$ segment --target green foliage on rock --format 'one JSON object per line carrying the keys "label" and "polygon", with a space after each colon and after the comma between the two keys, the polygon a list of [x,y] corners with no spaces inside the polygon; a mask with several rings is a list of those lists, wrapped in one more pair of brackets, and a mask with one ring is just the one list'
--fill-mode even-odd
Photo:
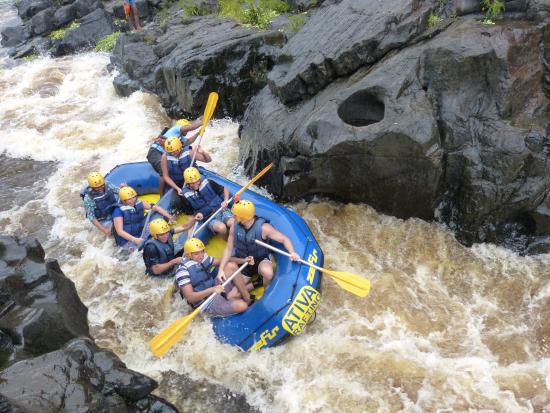
{"label": "green foliage on rock", "polygon": [[290,24],[289,25],[289,29],[293,32],[298,32],[299,30],[304,24],[306,20],[305,13],[302,14],[289,16],[289,20]]}
{"label": "green foliage on rock", "polygon": [[116,43],[118,37],[120,36],[121,32],[116,31],[110,34],[101,39],[96,45],[94,49],[95,52],[111,52],[113,49]]}
{"label": "green foliage on rock", "polygon": [[36,60],[38,57],[38,55],[33,53],[33,54],[28,55],[23,57],[24,60],[27,61],[31,62],[32,61]]}
{"label": "green foliage on rock", "polygon": [[53,40],[63,40],[67,32],[68,31],[80,27],[80,23],[76,20],[75,20],[67,27],[52,31],[49,36]]}
{"label": "green foliage on rock", "polygon": [[289,6],[285,1],[279,0],[220,0],[220,10],[219,15],[231,18],[245,25],[265,29],[275,17],[289,10]]}
{"label": "green foliage on rock", "polygon": [[504,0],[481,0],[481,7],[485,14],[485,18],[484,23],[489,24],[493,23],[494,24],[493,20],[500,18],[502,13],[505,9]]}
{"label": "green foliage on rock", "polygon": [[428,28],[430,28],[434,27],[442,21],[443,19],[442,17],[432,12],[429,16],[428,19]]}

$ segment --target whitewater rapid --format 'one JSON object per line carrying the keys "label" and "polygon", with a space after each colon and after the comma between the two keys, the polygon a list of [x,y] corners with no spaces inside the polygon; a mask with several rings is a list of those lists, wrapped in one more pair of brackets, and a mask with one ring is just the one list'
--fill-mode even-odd
{"label": "whitewater rapid", "polygon": [[[225,387],[236,393],[243,393],[248,403],[262,412],[449,412],[453,411],[542,412],[550,410],[550,255],[522,257],[500,247],[484,244],[468,249],[460,245],[446,228],[417,219],[402,220],[380,214],[367,205],[348,205],[325,200],[290,205],[308,222],[326,255],[325,267],[360,274],[372,280],[372,293],[363,299],[350,294],[325,277],[317,319],[303,334],[281,346],[248,355],[216,340],[207,319],[197,318],[177,345],[163,359],[156,359],[148,350],[147,342],[165,326],[188,312],[187,306],[177,298],[164,308],[160,302],[169,282],[145,277],[142,259],[137,253],[127,256],[116,250],[114,244],[85,220],[79,192],[89,171],[107,172],[119,163],[142,161],[154,136],[171,122],[154,96],[139,91],[126,98],[117,97],[112,86],[113,73],[107,72],[108,55],[88,53],[60,59],[40,58],[31,62],[14,63],[5,57],[0,74],[0,152],[11,166],[4,174],[13,178],[29,161],[40,168],[24,172],[34,178],[21,186],[23,195],[17,202],[8,203],[16,194],[3,187],[0,192],[6,207],[0,210],[0,230],[5,234],[38,236],[48,257],[58,259],[65,274],[75,282],[80,297],[89,309],[90,331],[98,344],[113,349],[129,367],[159,380],[158,394],[185,411],[213,411],[224,403],[212,395],[205,398],[200,384],[190,385],[184,377]],[[238,165],[238,123],[218,118],[208,128],[203,143],[214,159],[210,168],[238,182],[247,182]]]}

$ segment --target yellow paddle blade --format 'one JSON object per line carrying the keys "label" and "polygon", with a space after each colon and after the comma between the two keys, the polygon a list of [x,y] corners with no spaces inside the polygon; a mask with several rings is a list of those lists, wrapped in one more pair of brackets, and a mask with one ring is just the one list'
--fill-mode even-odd
{"label": "yellow paddle blade", "polygon": [[185,332],[188,326],[200,311],[200,308],[197,308],[189,315],[179,319],[168,326],[150,341],[149,346],[154,355],[158,357],[162,356],[178,341],[179,341]]}
{"label": "yellow paddle blade", "polygon": [[215,109],[218,99],[218,94],[215,92],[211,92],[208,97],[207,103],[205,109],[203,116],[203,121],[202,126],[200,132],[200,136],[203,136],[204,133],[207,125],[211,118]]}
{"label": "yellow paddle blade", "polygon": [[324,273],[332,277],[340,287],[360,297],[364,297],[369,294],[371,285],[369,280],[358,275],[352,273],[346,272],[339,272],[322,269]]}
{"label": "yellow paddle blade", "polygon": [[176,287],[174,283],[171,283],[165,292],[163,296],[162,303],[162,309],[166,308],[170,302],[174,293],[176,292]]}

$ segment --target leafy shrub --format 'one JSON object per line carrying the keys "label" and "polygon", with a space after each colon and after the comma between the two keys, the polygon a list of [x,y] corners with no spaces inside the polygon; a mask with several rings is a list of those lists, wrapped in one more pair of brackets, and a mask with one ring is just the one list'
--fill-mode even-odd
{"label": "leafy shrub", "polygon": [[502,0],[481,0],[481,7],[485,14],[485,21],[492,21],[500,17],[505,8],[504,1]]}
{"label": "leafy shrub", "polygon": [[428,18],[428,27],[431,28],[435,26],[440,23],[443,19],[442,17],[437,15],[438,14],[430,13],[429,17]]}
{"label": "leafy shrub", "polygon": [[63,40],[65,36],[66,30],[67,29],[59,29],[51,32],[50,35],[49,35],[52,40]]}
{"label": "leafy shrub", "polygon": [[304,24],[306,19],[304,15],[300,14],[301,15],[295,15],[289,16],[290,26],[289,24],[289,29],[293,32],[297,32]]}
{"label": "leafy shrub", "polygon": [[65,36],[67,31],[80,27],[80,23],[76,20],[75,20],[67,27],[53,31],[49,35],[52,40],[63,40]]}
{"label": "leafy shrub", "polygon": [[101,39],[96,45],[94,49],[95,52],[111,52],[113,49],[116,43],[118,37],[120,36],[121,32],[116,31],[110,34]]}
{"label": "leafy shrub", "polygon": [[238,21],[243,24],[264,29],[270,24],[274,17],[289,10],[288,4],[281,0],[220,0],[220,10],[219,15],[231,18]]}

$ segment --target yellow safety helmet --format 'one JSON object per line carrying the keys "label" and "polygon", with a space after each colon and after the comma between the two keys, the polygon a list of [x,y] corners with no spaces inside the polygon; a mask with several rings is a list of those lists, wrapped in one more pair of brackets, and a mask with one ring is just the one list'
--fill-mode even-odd
{"label": "yellow safety helmet", "polygon": [[190,184],[188,183],[193,183],[199,181],[201,177],[200,173],[198,169],[194,167],[189,167],[184,170],[184,171],[183,175],[185,183]]}
{"label": "yellow safety helmet", "polygon": [[168,224],[165,220],[161,218],[158,218],[151,221],[149,228],[150,228],[150,232],[152,236],[157,236],[163,234],[164,234],[170,231],[170,228]]}
{"label": "yellow safety helmet", "polygon": [[119,197],[121,201],[126,201],[132,198],[137,196],[137,193],[132,187],[126,186],[119,189]]}
{"label": "yellow safety helmet", "polygon": [[178,151],[182,149],[182,144],[181,140],[177,137],[170,137],[165,141],[164,145],[164,149],[168,152],[173,152]]}
{"label": "yellow safety helmet", "polygon": [[104,185],[104,177],[98,172],[91,172],[87,177],[87,179],[88,183],[91,188],[95,188],[100,187]]}
{"label": "yellow safety helmet", "polygon": [[250,201],[246,200],[240,200],[234,204],[231,210],[232,214],[236,217],[238,222],[244,222],[249,220],[253,218],[255,214],[255,208],[254,204]]}
{"label": "yellow safety helmet", "polygon": [[196,238],[189,238],[184,244],[184,253],[189,257],[191,257],[191,254],[197,252],[202,251],[206,248],[205,247],[203,243],[200,239]]}
{"label": "yellow safety helmet", "polygon": [[188,120],[184,118],[180,119],[176,122],[176,125],[181,126],[187,126],[191,124],[192,123]]}

